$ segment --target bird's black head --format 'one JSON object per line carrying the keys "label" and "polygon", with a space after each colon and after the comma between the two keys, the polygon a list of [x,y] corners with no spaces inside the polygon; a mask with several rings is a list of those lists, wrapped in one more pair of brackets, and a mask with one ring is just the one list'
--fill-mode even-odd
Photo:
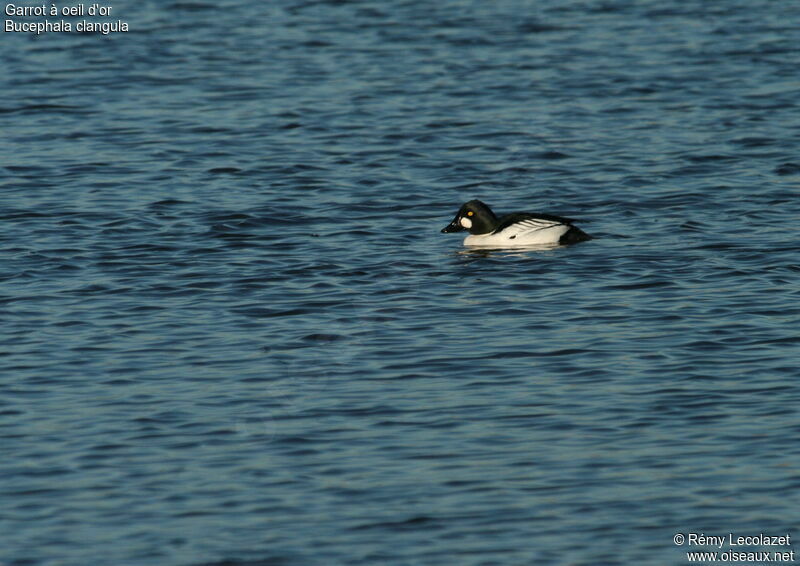
{"label": "bird's black head", "polygon": [[466,230],[475,235],[489,233],[494,230],[497,224],[497,218],[488,206],[482,202],[476,199],[463,204],[450,224],[440,231],[444,233],[455,232]]}

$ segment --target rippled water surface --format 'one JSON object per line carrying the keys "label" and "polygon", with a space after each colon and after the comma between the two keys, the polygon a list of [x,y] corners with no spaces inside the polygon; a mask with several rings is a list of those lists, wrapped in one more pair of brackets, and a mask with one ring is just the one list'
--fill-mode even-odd
{"label": "rippled water surface", "polygon": [[[800,5],[793,2],[608,1],[272,2],[122,2],[113,8],[132,31],[118,34],[0,34],[3,64],[0,68],[0,360],[0,564],[7,565],[390,565],[687,564],[674,533],[800,534],[800,420],[800,245],[798,241]],[[537,251],[468,251],[458,235],[439,234],[462,202],[479,197],[500,212],[531,210],[571,216],[596,239],[580,245]]]}

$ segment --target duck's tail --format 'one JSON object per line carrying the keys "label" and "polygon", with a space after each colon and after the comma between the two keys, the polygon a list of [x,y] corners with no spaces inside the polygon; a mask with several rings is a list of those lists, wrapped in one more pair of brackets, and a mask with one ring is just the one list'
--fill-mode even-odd
{"label": "duck's tail", "polygon": [[577,227],[571,225],[567,231],[559,238],[559,244],[564,245],[571,245],[590,240],[593,238]]}

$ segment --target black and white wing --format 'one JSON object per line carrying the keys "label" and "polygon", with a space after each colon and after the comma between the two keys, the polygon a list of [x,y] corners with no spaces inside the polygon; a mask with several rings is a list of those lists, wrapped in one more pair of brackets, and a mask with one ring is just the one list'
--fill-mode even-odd
{"label": "black and white wing", "polygon": [[561,217],[552,215],[527,213],[514,213],[502,218],[500,223],[493,233],[497,234],[501,232],[511,238],[515,238],[518,236],[527,235],[553,228],[560,226],[570,226],[572,221],[571,219]]}

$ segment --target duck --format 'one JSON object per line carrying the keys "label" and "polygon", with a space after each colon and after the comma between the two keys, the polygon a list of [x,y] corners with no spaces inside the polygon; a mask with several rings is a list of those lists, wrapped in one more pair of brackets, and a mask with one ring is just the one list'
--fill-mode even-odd
{"label": "duck", "polygon": [[460,207],[451,223],[441,230],[442,233],[460,232],[466,230],[470,233],[463,242],[465,246],[477,246],[501,248],[537,246],[569,245],[591,240],[590,236],[573,224],[574,220],[549,214],[522,212],[516,212],[499,217],[482,201],[475,199],[467,202]]}

